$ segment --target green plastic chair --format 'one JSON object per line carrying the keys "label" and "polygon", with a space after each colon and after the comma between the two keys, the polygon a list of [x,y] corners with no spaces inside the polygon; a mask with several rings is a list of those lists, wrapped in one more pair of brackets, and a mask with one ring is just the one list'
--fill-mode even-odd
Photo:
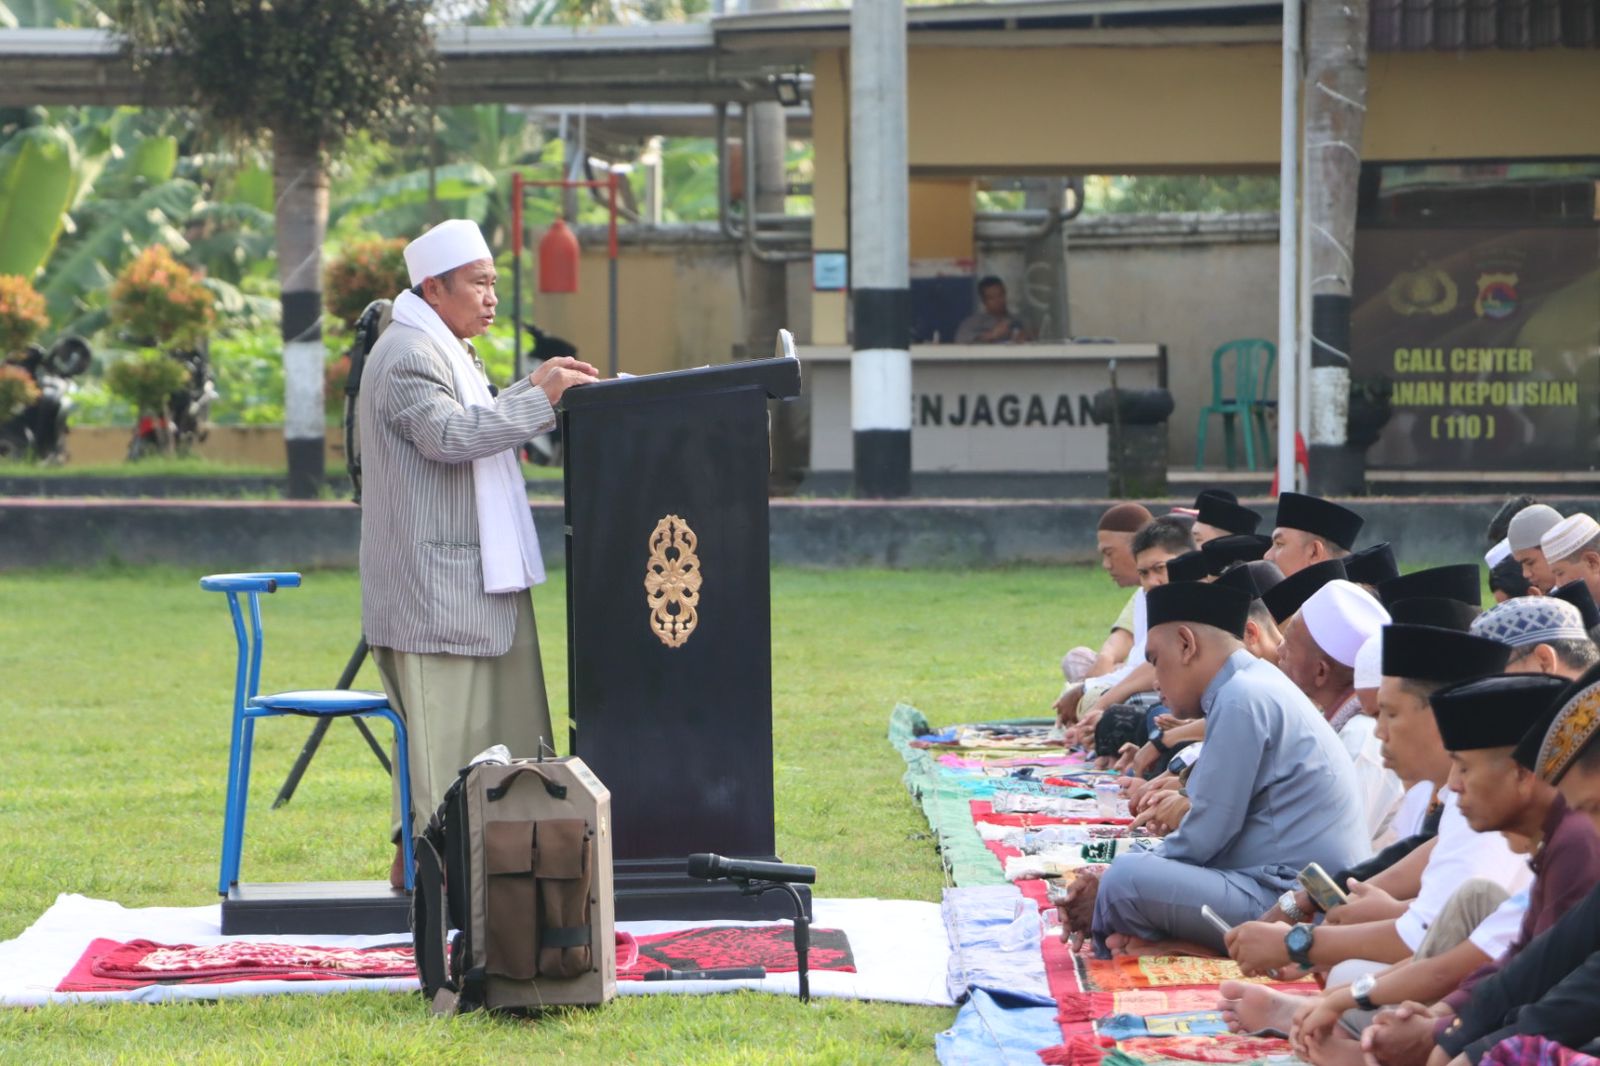
{"label": "green plastic chair", "polygon": [[[1276,346],[1265,339],[1251,338],[1228,342],[1215,350],[1212,356],[1212,401],[1199,412],[1197,424],[1196,470],[1203,470],[1209,421],[1213,414],[1223,418],[1225,459],[1228,470],[1236,469],[1235,440],[1235,417],[1243,415],[1245,461],[1249,471],[1258,470],[1256,434],[1260,434],[1263,460],[1271,462],[1270,437],[1265,412],[1276,405],[1268,388],[1275,368]],[[1233,363],[1233,388],[1231,397],[1224,392],[1225,365],[1231,356]]]}

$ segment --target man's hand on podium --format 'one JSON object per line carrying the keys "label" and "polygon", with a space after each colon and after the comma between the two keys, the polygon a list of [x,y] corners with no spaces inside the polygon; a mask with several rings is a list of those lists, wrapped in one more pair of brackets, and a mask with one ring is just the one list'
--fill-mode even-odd
{"label": "man's hand on podium", "polygon": [[598,372],[594,366],[572,357],[563,356],[547,360],[529,375],[529,383],[544,390],[552,406],[558,403],[561,397],[568,388],[597,380]]}

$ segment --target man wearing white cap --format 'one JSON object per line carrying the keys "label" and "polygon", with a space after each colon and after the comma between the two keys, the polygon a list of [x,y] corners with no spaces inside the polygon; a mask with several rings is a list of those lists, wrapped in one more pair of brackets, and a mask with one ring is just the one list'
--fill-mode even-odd
{"label": "man wearing white cap", "polygon": [[1391,837],[1390,825],[1405,791],[1398,777],[1383,764],[1381,743],[1376,737],[1376,718],[1363,713],[1353,674],[1360,650],[1391,618],[1375,597],[1359,586],[1346,580],[1334,580],[1319,588],[1283,626],[1284,641],[1279,653],[1279,667],[1325,716],[1354,762],[1359,790],[1374,851],[1385,845]]}
{"label": "man wearing white cap", "polygon": [[[529,589],[545,576],[515,448],[555,424],[554,406],[567,388],[594,379],[594,367],[567,357],[546,361],[533,374],[494,394],[468,339],[485,333],[495,320],[494,259],[476,223],[466,219],[441,223],[406,246],[404,255],[412,288],[395,298],[393,321],[368,356],[359,405],[364,490],[360,561],[364,630],[390,702],[408,726],[413,812],[396,812],[395,832],[411,832],[413,817],[424,823],[462,767],[490,745],[504,744],[514,757],[533,756],[553,741]],[[397,855],[390,883],[403,879]]]}
{"label": "man wearing white cap", "polygon": [[1506,673],[1536,673],[1576,680],[1600,659],[1600,652],[1588,636],[1580,611],[1568,602],[1551,596],[1516,598],[1496,606],[1472,622],[1471,633],[1508,645],[1513,650],[1505,669]]}
{"label": "man wearing white cap", "polygon": [[1543,535],[1540,546],[1556,586],[1580,580],[1587,585],[1592,596],[1600,601],[1600,523],[1587,514],[1577,513],[1552,526]]}
{"label": "man wearing white cap", "polygon": [[1509,521],[1506,539],[1513,556],[1522,567],[1529,584],[1543,593],[1547,593],[1558,583],[1551,574],[1541,547],[1542,538],[1547,531],[1562,521],[1560,513],[1548,505],[1534,504],[1517,512]]}

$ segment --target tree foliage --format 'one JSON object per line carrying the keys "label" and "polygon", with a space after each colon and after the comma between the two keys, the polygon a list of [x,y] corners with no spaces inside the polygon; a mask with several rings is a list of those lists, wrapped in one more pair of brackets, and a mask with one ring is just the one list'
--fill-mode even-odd
{"label": "tree foliage", "polygon": [[378,126],[431,86],[437,70],[426,0],[109,0],[108,5],[139,67],[171,81],[225,131],[248,139],[264,131],[286,132],[318,146],[332,146],[358,130]]}
{"label": "tree foliage", "polygon": [[1224,213],[1258,211],[1277,211],[1279,188],[1277,175],[1173,175],[1101,176],[1086,179],[1086,213],[1154,213],[1173,212]]}

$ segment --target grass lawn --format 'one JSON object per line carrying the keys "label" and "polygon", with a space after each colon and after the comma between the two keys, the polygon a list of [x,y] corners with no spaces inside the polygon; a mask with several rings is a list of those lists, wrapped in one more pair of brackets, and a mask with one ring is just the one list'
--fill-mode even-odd
{"label": "grass lawn", "polygon": [[[222,597],[198,591],[196,574],[164,568],[0,574],[0,839],[0,939],[15,937],[63,891],[134,905],[196,905],[214,902],[234,651]],[[1090,568],[981,571],[775,571],[773,581],[775,771],[779,854],[819,868],[818,896],[938,899],[943,879],[922,818],[900,785],[901,762],[884,739],[888,713],[898,699],[915,703],[936,723],[1044,713],[1059,690],[1058,656],[1072,643],[1092,642],[1125,596]],[[478,1016],[436,1021],[415,996],[370,994],[270,998],[202,1005],[82,1006],[0,1011],[0,1063],[338,1062],[833,1063],[932,1061],[932,1035],[950,1024],[952,1010],[834,1001],[814,1002],[743,993],[703,997],[641,996],[528,1021]],[[388,784],[352,727],[336,725],[288,808],[271,812],[270,802],[307,733],[298,721],[273,721],[259,727],[243,873],[248,881],[380,878],[388,869]],[[332,684],[359,634],[359,590],[352,571],[311,572],[304,587],[266,599],[267,651],[263,689]],[[534,596],[557,736],[565,736],[564,574],[557,573]],[[380,687],[370,664],[356,684]]]}

